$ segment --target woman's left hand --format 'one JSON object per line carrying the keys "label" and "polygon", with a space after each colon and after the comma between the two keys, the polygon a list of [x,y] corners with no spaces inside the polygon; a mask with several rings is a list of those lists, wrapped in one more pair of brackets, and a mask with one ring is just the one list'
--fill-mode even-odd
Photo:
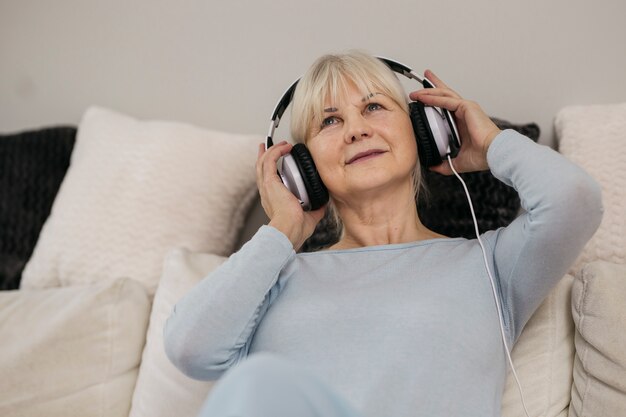
{"label": "woman's left hand", "polygon": [[[491,143],[500,132],[499,128],[495,125],[476,102],[463,99],[458,93],[451,89],[430,70],[426,70],[424,76],[434,83],[435,88],[426,88],[410,93],[409,97],[413,100],[417,100],[428,106],[433,106],[447,109],[453,113],[460,136],[461,147],[457,157],[453,159],[455,169],[459,172],[467,172],[484,170],[488,169],[487,158],[487,151]],[[452,175],[452,171],[447,160],[441,164],[430,169],[445,175]]]}

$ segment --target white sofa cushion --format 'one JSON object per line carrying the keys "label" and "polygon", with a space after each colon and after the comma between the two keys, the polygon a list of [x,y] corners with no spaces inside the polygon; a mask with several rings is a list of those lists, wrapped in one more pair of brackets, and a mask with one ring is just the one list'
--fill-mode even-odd
{"label": "white sofa cushion", "polygon": [[576,327],[575,339],[576,355],[574,367],[570,416],[609,416],[626,415],[626,309],[626,229],[626,127],[626,103],[566,107],[558,113],[555,123],[560,152],[587,170],[600,183],[605,212],[599,229],[586,246],[572,270],[576,275],[572,298],[572,310]]}
{"label": "white sofa cushion", "polygon": [[190,379],[173,366],[165,354],[163,339],[163,328],[176,302],[209,273],[224,261],[225,257],[209,254],[193,253],[185,249],[175,249],[168,254],[164,263],[162,277],[155,296],[145,347],[136,387],[133,397],[130,417],[167,417],[172,416],[191,417],[198,413],[214,382],[207,382]]}
{"label": "white sofa cushion", "polygon": [[109,417],[127,417],[144,341],[150,306],[149,298],[143,286],[127,278],[99,284],[39,290],[20,290],[0,292],[0,405],[0,414],[4,417],[30,416],[63,417],[78,417],[102,415]]}
{"label": "white sofa cushion", "polygon": [[576,350],[576,360],[574,366],[574,384],[572,388],[572,399],[569,416],[576,417],[626,416],[626,265],[610,263],[605,261],[596,261],[585,266],[577,276],[573,286],[572,311],[576,328],[575,342]]}
{"label": "white sofa cushion", "polygon": [[[574,278],[567,274],[556,286],[529,320],[512,351],[512,357],[524,394],[525,400],[531,416],[554,417],[563,417],[567,415],[572,381],[572,365],[574,357],[574,326],[570,311],[571,288]],[[502,417],[525,417],[517,385],[509,369],[503,398]]]}
{"label": "white sofa cushion", "polygon": [[83,283],[129,277],[141,282],[152,296],[159,281],[164,256],[171,247],[186,247],[197,251],[224,254],[232,252],[245,215],[256,193],[254,168],[260,136],[230,134],[202,129],[183,123],[160,121],[141,121],[104,108],[93,107],[87,110],[80,124],[69,168],[53,205],[51,213],[43,228],[32,256],[23,273],[21,288],[36,288]]}
{"label": "white sofa cushion", "polygon": [[583,251],[571,273],[576,274],[585,263],[600,259],[616,263],[626,264],[626,103],[621,104],[576,106],[566,107],[557,114],[555,125],[559,143],[559,151],[564,155],[582,167],[598,181],[602,189],[602,198],[605,211],[600,227]]}

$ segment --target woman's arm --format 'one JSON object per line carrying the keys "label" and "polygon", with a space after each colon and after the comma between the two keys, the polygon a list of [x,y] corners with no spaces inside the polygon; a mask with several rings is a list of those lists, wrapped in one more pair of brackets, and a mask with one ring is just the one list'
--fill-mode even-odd
{"label": "woman's arm", "polygon": [[499,283],[502,299],[502,304],[512,340],[516,340],[525,324],[535,310],[569,268],[598,227],[602,216],[601,191],[599,185],[579,167],[548,147],[538,145],[514,131],[508,130],[498,135],[489,148],[487,156],[491,172],[500,180],[516,189],[526,213],[519,217],[507,227],[498,231],[489,239],[494,247],[494,258],[495,274]]}
{"label": "woman's arm", "polygon": [[165,325],[164,332],[165,351],[169,359],[184,373],[193,378],[207,380],[217,379],[224,371],[247,355],[250,340],[259,322],[284,285],[284,280],[279,277],[280,272],[295,256],[293,246],[286,236],[273,227],[263,226],[251,240],[212,273],[205,278],[174,306],[173,310]]}
{"label": "woman's arm", "polygon": [[[504,318],[512,340],[516,340],[526,322],[551,289],[566,272],[599,225],[602,215],[600,189],[597,183],[581,169],[550,148],[536,144],[513,130],[501,132],[476,103],[464,99],[429,70],[424,73],[437,87],[411,92],[410,97],[427,105],[439,106],[454,112],[462,142],[459,154],[452,162],[459,173],[489,168],[497,178],[516,189],[526,212],[506,228],[486,235],[493,248],[494,277],[501,293]],[[446,161],[432,170],[448,175],[453,172]]]}
{"label": "woman's arm", "polygon": [[259,145],[256,167],[257,184],[263,208],[270,219],[269,226],[263,226],[252,239],[215,271],[203,280],[175,306],[165,325],[164,334],[165,351],[170,360],[182,371],[189,376],[198,379],[217,379],[224,371],[247,355],[253,333],[270,305],[280,292],[286,278],[281,278],[280,273],[295,255],[295,251],[313,232],[317,223],[323,216],[326,207],[310,212],[304,212],[297,199],[282,183],[276,172],[277,160],[291,150],[291,145],[282,142],[266,150],[263,144]]}

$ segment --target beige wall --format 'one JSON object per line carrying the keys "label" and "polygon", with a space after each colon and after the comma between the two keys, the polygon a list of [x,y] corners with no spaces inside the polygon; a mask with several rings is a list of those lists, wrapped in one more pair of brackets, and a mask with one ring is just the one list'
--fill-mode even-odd
{"label": "beige wall", "polygon": [[265,134],[271,109],[288,84],[302,73],[315,57],[325,52],[356,48],[391,57],[421,70],[429,66],[460,93],[481,103],[488,113],[517,122],[537,121],[543,130],[542,141],[550,142],[555,111],[568,104],[626,102],[626,24],[626,2],[619,0],[444,1],[388,0],[313,1],[283,0],[266,1],[62,0],[0,0],[0,133],[57,123],[78,123],[85,108],[93,103],[106,106],[143,118],[159,118],[191,122],[209,128]]}

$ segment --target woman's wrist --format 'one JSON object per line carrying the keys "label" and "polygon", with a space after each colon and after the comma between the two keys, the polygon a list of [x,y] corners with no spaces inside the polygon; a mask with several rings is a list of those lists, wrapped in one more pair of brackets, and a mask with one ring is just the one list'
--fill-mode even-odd
{"label": "woman's wrist", "polygon": [[499,129],[496,125],[485,137],[484,142],[483,140],[482,152],[484,156],[486,163],[487,161],[487,154],[490,146],[495,139],[502,131],[503,130]]}
{"label": "woman's wrist", "polygon": [[267,225],[273,227],[286,236],[288,240],[292,243],[295,251],[304,243],[301,238],[301,233],[293,222],[281,221],[280,219],[274,218]]}

